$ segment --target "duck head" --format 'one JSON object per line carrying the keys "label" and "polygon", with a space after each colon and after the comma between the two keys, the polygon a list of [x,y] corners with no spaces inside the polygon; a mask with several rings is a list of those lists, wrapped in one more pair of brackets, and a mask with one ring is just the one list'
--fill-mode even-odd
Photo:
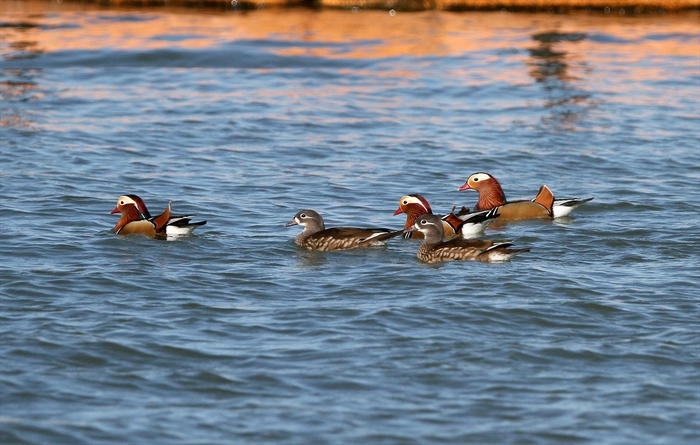
{"label": "duck head", "polygon": [[506,203],[505,195],[501,186],[497,179],[489,174],[484,172],[479,172],[471,175],[465,183],[465,184],[458,188],[458,191],[469,190],[476,190],[479,194],[479,200],[473,211],[486,210],[502,205]]}
{"label": "duck head", "polygon": [[419,231],[423,233],[425,239],[424,243],[438,243],[442,242],[444,235],[443,223],[439,216],[430,214],[426,214],[417,218],[411,228],[404,230],[407,232],[412,232]]}
{"label": "duck head", "polygon": [[404,196],[400,199],[399,208],[392,214],[395,216],[402,213],[405,213],[407,217],[404,229],[407,229],[412,226],[416,219],[420,216],[427,214],[432,214],[432,210],[430,205],[426,199],[420,195],[414,194]]}
{"label": "duck head", "polygon": [[118,198],[116,207],[110,214],[122,213],[131,206],[135,207],[136,211],[140,214],[141,218],[139,219],[150,219],[151,216],[143,200],[139,196],[135,195],[123,195]]}
{"label": "duck head", "polygon": [[320,214],[315,211],[310,209],[306,209],[298,212],[291,221],[285,224],[285,227],[300,225],[304,227],[302,235],[309,236],[320,231],[325,230],[325,226],[324,221]]}

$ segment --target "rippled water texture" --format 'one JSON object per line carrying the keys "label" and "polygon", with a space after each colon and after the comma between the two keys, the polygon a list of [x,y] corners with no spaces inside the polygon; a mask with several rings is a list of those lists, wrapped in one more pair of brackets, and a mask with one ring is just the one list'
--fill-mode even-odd
{"label": "rippled water texture", "polygon": [[[700,177],[700,87],[698,15],[536,15],[500,13],[405,13],[295,10],[229,11],[157,9],[116,10],[78,4],[2,1],[0,30],[0,442],[4,444],[218,444],[222,443],[357,444],[697,444],[700,439],[700,312],[698,308]],[[568,219],[512,224],[486,232],[488,238],[509,239],[533,250],[501,265],[466,262],[429,266],[415,259],[418,243],[402,239],[372,250],[328,253],[303,252],[293,241],[299,229],[282,227],[299,209],[312,208],[324,215],[328,225],[403,227],[403,217],[392,215],[402,194],[421,193],[438,213],[477,202],[475,192],[455,190],[477,170],[496,175],[510,198],[532,197],[544,182],[560,197],[596,197]],[[172,200],[174,213],[194,213],[208,222],[191,237],[173,241],[113,235],[115,200],[124,193],[139,194],[156,214]]]}

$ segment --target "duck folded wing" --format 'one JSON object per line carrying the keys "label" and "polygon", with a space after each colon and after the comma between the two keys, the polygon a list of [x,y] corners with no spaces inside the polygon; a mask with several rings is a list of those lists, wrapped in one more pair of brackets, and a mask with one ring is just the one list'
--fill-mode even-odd
{"label": "duck folded wing", "polygon": [[165,211],[160,215],[151,219],[156,228],[156,232],[160,234],[166,232],[166,227],[170,221],[171,213],[171,203],[169,203]]}
{"label": "duck folded wing", "polygon": [[383,244],[390,239],[401,234],[403,231],[393,231],[385,229],[345,228],[344,227],[326,229],[316,233],[308,237],[302,241],[301,245],[309,249],[326,251],[335,250],[346,250]]}
{"label": "duck folded wing", "polygon": [[402,234],[403,230],[394,230],[383,228],[362,228],[339,227],[335,228],[329,228],[315,234],[314,237],[319,237],[330,238],[338,240],[354,240],[360,243],[379,243],[387,240]]}

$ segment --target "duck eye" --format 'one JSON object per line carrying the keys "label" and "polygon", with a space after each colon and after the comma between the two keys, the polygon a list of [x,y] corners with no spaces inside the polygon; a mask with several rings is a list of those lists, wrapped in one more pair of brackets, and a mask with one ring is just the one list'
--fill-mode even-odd
{"label": "duck eye", "polygon": [[401,202],[403,203],[402,204],[406,205],[409,203],[407,202],[409,201],[405,200]]}
{"label": "duck eye", "polygon": [[475,182],[478,182],[479,180],[479,178],[477,177],[475,178],[473,178],[474,183]]}
{"label": "duck eye", "polygon": [[120,200],[120,204],[123,205],[126,203],[122,200],[121,202]]}
{"label": "duck eye", "polygon": [[308,216],[304,213],[303,213],[299,215],[301,219],[302,218],[306,218]]}
{"label": "duck eye", "polygon": [[428,224],[427,223],[427,220],[423,219],[422,221],[421,219],[421,224],[424,225]]}

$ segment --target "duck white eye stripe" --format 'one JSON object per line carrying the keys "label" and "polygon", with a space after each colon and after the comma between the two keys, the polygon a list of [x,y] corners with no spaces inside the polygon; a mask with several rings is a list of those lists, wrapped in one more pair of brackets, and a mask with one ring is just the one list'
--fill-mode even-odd
{"label": "duck white eye stripe", "polygon": [[404,205],[411,204],[416,204],[421,206],[422,208],[427,210],[423,202],[417,198],[413,197],[409,197],[403,201]]}
{"label": "duck white eye stripe", "polygon": [[490,178],[490,177],[488,174],[484,173],[477,173],[473,175],[472,175],[470,179],[474,182],[477,182],[486,180]]}

